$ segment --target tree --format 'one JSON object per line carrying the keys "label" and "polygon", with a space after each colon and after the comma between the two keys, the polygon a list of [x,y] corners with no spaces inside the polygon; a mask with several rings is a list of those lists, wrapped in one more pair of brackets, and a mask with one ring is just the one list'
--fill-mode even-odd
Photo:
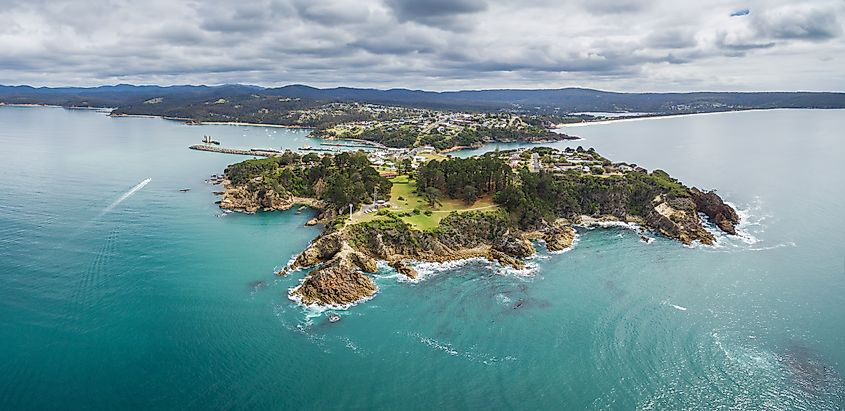
{"label": "tree", "polygon": [[474,203],[478,198],[478,191],[475,186],[470,185],[464,186],[463,192],[464,202],[469,205]]}
{"label": "tree", "polygon": [[439,203],[439,198],[441,195],[441,191],[435,187],[429,186],[424,190],[423,196],[427,201],[429,205],[433,207],[435,204]]}

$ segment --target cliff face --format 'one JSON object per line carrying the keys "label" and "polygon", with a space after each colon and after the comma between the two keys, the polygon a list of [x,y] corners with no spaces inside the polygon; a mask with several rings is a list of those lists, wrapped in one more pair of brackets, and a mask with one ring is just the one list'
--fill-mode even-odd
{"label": "cliff face", "polygon": [[[569,221],[588,221],[597,218],[632,222],[686,244],[714,244],[715,236],[705,229],[700,214],[704,214],[726,233],[735,234],[739,218],[736,212],[715,193],[689,188],[662,171],[649,172],[639,171],[609,175],[594,175],[590,173],[521,173],[518,181],[498,191],[496,200],[501,209],[496,212],[454,212],[442,219],[437,229],[422,231],[413,229],[398,217],[389,215],[370,221],[329,229],[311,243],[293,262],[277,274],[283,275],[295,269],[311,268],[299,286],[290,291],[291,297],[305,304],[345,305],[371,297],[378,291],[376,285],[368,274],[377,271],[377,261],[385,261],[398,272],[409,278],[416,278],[417,273],[411,265],[411,261],[442,262],[473,258],[482,258],[519,269],[525,268],[524,259],[536,253],[531,240],[543,240],[550,251],[564,250],[572,246],[576,233]],[[298,203],[325,210],[326,206],[316,199],[291,196],[281,184],[279,176],[262,171],[262,163],[250,163],[239,169],[239,185],[232,184],[233,175],[227,175],[220,207],[250,213],[259,211],[286,210]],[[320,217],[324,219],[334,215],[335,211],[328,210]]]}
{"label": "cliff face", "polygon": [[343,232],[334,232],[318,238],[289,266],[278,273],[282,275],[293,269],[314,266],[318,266],[305,277],[302,283],[291,291],[291,295],[305,304],[338,305],[346,305],[369,297],[375,294],[377,290],[375,283],[364,272],[372,273],[376,271],[377,265],[374,259],[351,248],[346,239]]}
{"label": "cliff face", "polygon": [[723,202],[723,201],[714,191],[704,192],[694,187],[689,190],[698,210],[706,215],[723,231],[736,236],[736,227],[739,223],[739,217],[736,211],[731,207]]}
{"label": "cliff face", "polygon": [[655,230],[668,237],[676,239],[684,244],[690,244],[694,241],[698,241],[709,246],[716,241],[712,234],[705,229],[697,213],[695,203],[689,198],[668,198],[663,195],[659,195],[652,200],[652,208],[645,212],[644,219],[647,228]]}
{"label": "cliff face", "polygon": [[[414,230],[400,220],[381,220],[348,226],[336,231],[325,233],[319,237],[288,266],[278,273],[282,275],[299,268],[318,267],[307,274],[301,285],[290,293],[305,304],[347,304],[372,296],[376,291],[375,283],[364,273],[376,271],[376,260],[386,261],[398,272],[410,278],[416,278],[417,273],[409,264],[410,260],[418,261],[441,262],[480,257],[519,269],[525,266],[523,259],[534,254],[535,250],[525,234],[512,230],[502,215],[491,213],[456,213],[445,218],[438,229],[433,231],[422,231]],[[567,226],[537,232],[536,235],[547,239],[551,249],[561,249],[571,246],[575,231]]]}
{"label": "cliff face", "polygon": [[313,208],[322,210],[326,207],[318,200],[310,198],[295,197],[288,193],[284,194],[277,193],[273,189],[265,188],[252,189],[247,185],[234,185],[229,179],[223,179],[223,186],[224,190],[220,201],[219,208],[248,213],[254,213],[258,211],[281,211],[288,210],[296,204],[302,204]]}
{"label": "cliff face", "polygon": [[534,254],[535,250],[529,241],[519,232],[514,230],[502,215],[494,213],[454,213],[443,219],[439,228],[432,231],[420,231],[411,229],[408,225],[398,220],[380,221],[369,224],[352,225],[347,228],[351,244],[356,248],[376,258],[390,262],[406,260],[414,260],[440,262],[477,257],[486,258],[519,268],[525,267],[520,259]]}
{"label": "cliff face", "polygon": [[698,212],[705,214],[723,231],[729,234],[736,234],[735,226],[740,221],[735,211],[713,192],[703,193],[695,188],[689,189],[684,188],[683,197],[671,192],[654,189],[632,190],[630,185],[620,183],[598,188],[582,189],[579,198],[583,209],[595,215],[612,216],[622,221],[638,220],[644,227],[658,232],[663,235],[688,245],[696,241],[709,245],[715,242],[714,236],[704,228]]}

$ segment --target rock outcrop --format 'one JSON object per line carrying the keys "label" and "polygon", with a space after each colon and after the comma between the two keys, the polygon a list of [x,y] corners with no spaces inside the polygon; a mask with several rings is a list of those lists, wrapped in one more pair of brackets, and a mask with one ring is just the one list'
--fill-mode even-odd
{"label": "rock outcrop", "polygon": [[[326,224],[326,230],[286,267],[277,274],[284,275],[292,270],[303,268],[311,269],[299,285],[290,291],[290,296],[305,304],[346,305],[371,297],[377,292],[377,286],[368,274],[377,271],[377,261],[385,261],[397,272],[413,280],[419,276],[411,261],[444,262],[474,258],[481,258],[519,269],[525,268],[525,259],[536,253],[531,240],[542,240],[550,252],[571,248],[576,236],[571,221],[583,224],[613,222],[634,223],[686,244],[697,242],[708,245],[715,242],[715,236],[705,228],[699,213],[704,214],[726,233],[735,234],[739,218],[736,212],[715,193],[689,188],[662,171],[656,170],[651,173],[635,170],[626,174],[602,175],[564,173],[552,176],[541,175],[542,183],[533,185],[550,189],[521,192],[511,191],[507,200],[500,203],[501,210],[492,212],[454,212],[441,219],[437,228],[429,230],[412,229],[399,215],[389,213],[374,220],[344,225]],[[299,203],[325,211],[319,218],[308,221],[307,226],[325,222],[336,214],[316,199],[293,197],[277,181],[271,184],[263,179],[273,174],[252,175],[240,175],[241,185],[233,185],[228,176],[222,178],[224,190],[219,207],[250,213],[259,211],[286,210]],[[510,187],[528,187],[524,184]]]}
{"label": "rock outcrop", "polygon": [[684,244],[688,245],[696,241],[709,245],[715,242],[714,236],[705,229],[697,213],[696,206],[692,199],[685,197],[668,198],[663,195],[658,195],[652,201],[653,209],[647,210],[644,216],[644,220],[647,228],[653,229],[670,238],[676,239]]}
{"label": "rock outcrop", "polygon": [[[224,191],[222,193],[222,198],[219,203],[219,208],[248,213],[254,213],[258,211],[282,211],[287,210],[298,204],[321,210],[325,209],[324,205],[321,201],[311,198],[296,197],[289,194],[282,194],[278,193],[272,189],[264,188],[252,189],[247,185],[235,185],[228,179],[224,179],[223,182]],[[314,225],[318,221],[314,220]]]}
{"label": "rock outcrop", "polygon": [[433,231],[423,231],[415,230],[400,220],[383,220],[373,224],[357,224],[346,228],[352,247],[373,257],[391,263],[407,260],[442,262],[481,257],[519,268],[525,267],[520,259],[533,255],[535,251],[531,243],[520,232],[512,231],[503,216],[495,213],[454,213],[443,219],[438,229]]}
{"label": "rock outcrop", "polygon": [[303,304],[336,305],[347,305],[372,296],[377,292],[377,287],[370,277],[362,273],[350,259],[344,258],[336,258],[309,274],[298,287],[294,288],[291,292],[293,296],[298,297]]}
{"label": "rock outcrop", "polygon": [[415,279],[418,278],[418,272],[414,268],[409,265],[407,261],[397,261],[390,264],[390,266],[394,269],[399,273],[411,279]]}
{"label": "rock outcrop", "polygon": [[739,223],[740,219],[736,211],[728,205],[713,191],[704,192],[694,187],[689,190],[698,210],[706,215],[723,231],[729,234],[736,235],[736,227]]}
{"label": "rock outcrop", "polygon": [[510,231],[500,215],[489,213],[463,213],[451,215],[443,220],[439,229],[434,231],[422,231],[414,230],[400,220],[382,220],[368,224],[351,225],[336,231],[326,232],[310,244],[290,265],[279,271],[278,275],[284,275],[293,270],[304,268],[317,267],[308,273],[302,283],[291,291],[291,296],[307,304],[345,305],[373,296],[377,289],[371,278],[365,274],[377,271],[377,260],[385,261],[398,272],[414,280],[419,274],[408,262],[412,261],[445,262],[480,257],[519,269],[526,267],[523,259],[534,254],[535,250],[530,241],[520,233]]}
{"label": "rock outcrop", "polygon": [[338,305],[346,305],[370,297],[376,293],[377,287],[370,277],[363,272],[372,273],[377,270],[377,263],[374,259],[351,248],[345,238],[343,232],[334,232],[318,238],[287,267],[280,271],[278,275],[283,275],[291,270],[319,265],[316,269],[312,270],[304,279],[302,283],[291,291],[291,295],[299,299],[305,304]]}
{"label": "rock outcrop", "polygon": [[545,242],[547,250],[552,251],[560,251],[571,247],[574,241],[576,234],[575,230],[570,225],[558,223],[541,232],[543,241]]}

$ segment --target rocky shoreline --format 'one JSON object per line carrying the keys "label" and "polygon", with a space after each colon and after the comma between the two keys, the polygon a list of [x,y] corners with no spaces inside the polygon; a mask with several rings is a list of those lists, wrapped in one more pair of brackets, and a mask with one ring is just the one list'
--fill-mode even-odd
{"label": "rocky shoreline", "polygon": [[356,224],[336,220],[336,211],[329,210],[321,200],[278,194],[255,178],[242,185],[234,185],[225,174],[219,181],[223,186],[220,208],[247,213],[288,210],[296,205],[304,205],[320,211],[321,215],[307,224],[326,223],[324,230],[308,247],[277,274],[281,276],[300,269],[310,269],[298,286],[290,290],[289,297],[301,304],[340,307],[371,298],[379,289],[369,274],[376,273],[379,260],[384,262],[411,281],[419,276],[413,265],[422,262],[442,263],[477,258],[482,258],[503,266],[524,269],[525,259],[535,254],[534,241],[542,241],[549,251],[562,251],[572,247],[576,237],[575,225],[630,223],[688,245],[698,242],[707,245],[715,244],[715,236],[706,229],[700,215],[710,219],[721,231],[735,235],[740,216],[715,193],[688,187],[681,197],[664,192],[642,202],[647,205],[635,215],[628,212],[631,199],[613,187],[588,193],[592,200],[599,202],[601,213],[560,218],[550,223],[542,221],[530,229],[517,229],[504,210],[489,212],[453,212],[443,219],[436,229],[423,231],[414,229],[397,217],[389,214],[384,218]]}
{"label": "rocky shoreline", "polygon": [[223,188],[222,197],[219,204],[219,208],[251,214],[261,211],[285,211],[297,205],[302,205],[319,210],[324,210],[325,206],[322,201],[312,198],[302,197],[298,197],[288,194],[284,195],[277,193],[272,189],[260,190],[251,190],[245,186],[236,186],[227,178],[223,178],[222,183]]}
{"label": "rocky shoreline", "polygon": [[285,275],[293,271],[313,267],[299,286],[291,290],[290,297],[304,304],[342,306],[372,297],[377,289],[371,278],[364,273],[375,273],[378,261],[383,261],[399,273],[412,280],[419,276],[412,264],[423,262],[442,263],[477,258],[481,258],[517,269],[525,269],[524,259],[537,253],[530,240],[543,240],[551,251],[566,249],[571,246],[575,237],[575,230],[569,225],[557,225],[525,234],[507,228],[502,216],[488,213],[461,213],[451,215],[441,222],[441,229],[434,231],[416,231],[397,219],[382,225],[352,225],[326,232],[316,239],[286,267],[279,271],[277,275]]}

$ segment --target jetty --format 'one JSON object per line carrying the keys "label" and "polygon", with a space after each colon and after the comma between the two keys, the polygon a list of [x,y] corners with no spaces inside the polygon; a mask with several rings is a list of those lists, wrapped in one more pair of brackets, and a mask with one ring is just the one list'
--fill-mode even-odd
{"label": "jetty", "polygon": [[349,148],[363,148],[370,149],[379,148],[379,147],[371,144],[351,143],[329,143],[325,142],[320,144],[321,146],[325,146]]}
{"label": "jetty", "polygon": [[272,157],[281,155],[281,152],[276,150],[268,151],[265,149],[238,149],[204,145],[193,145],[188,148],[194,150],[212,152],[218,153],[253,156]]}
{"label": "jetty", "polygon": [[305,147],[301,147],[297,149],[300,151],[313,152],[338,152],[343,151],[338,148],[331,149],[327,148],[319,148]]}

